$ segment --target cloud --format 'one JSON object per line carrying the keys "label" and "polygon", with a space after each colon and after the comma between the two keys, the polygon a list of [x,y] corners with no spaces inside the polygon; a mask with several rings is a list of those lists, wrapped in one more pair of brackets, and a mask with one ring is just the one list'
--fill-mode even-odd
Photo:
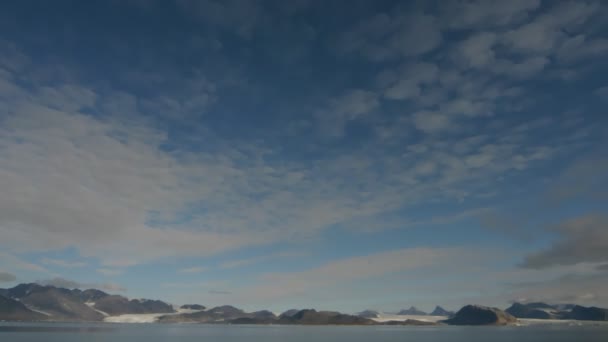
{"label": "cloud", "polygon": [[506,26],[523,21],[528,17],[530,12],[536,10],[541,4],[541,0],[521,0],[507,1],[493,0],[469,1],[449,0],[440,2],[441,24],[447,28],[452,29],[478,29],[482,28]]}
{"label": "cloud", "polygon": [[602,306],[608,304],[608,299],[605,292],[605,284],[608,279],[608,275],[605,273],[591,272],[576,272],[572,273],[568,272],[561,275],[542,280],[530,282],[513,284],[509,290],[512,297],[528,302],[536,302],[541,301],[549,303],[572,303],[582,305]]}
{"label": "cloud", "polygon": [[41,266],[24,260],[12,254],[0,252],[0,262],[5,268],[9,268],[21,271],[41,272],[46,273],[50,273],[45,268]]}
{"label": "cloud", "polygon": [[247,266],[261,262],[294,257],[300,257],[306,255],[306,253],[294,251],[290,252],[284,252],[276,253],[268,255],[261,256],[244,259],[231,260],[223,262],[219,265],[220,268],[225,269],[237,268]]}
{"label": "cloud", "polygon": [[600,148],[584,155],[578,158],[561,171],[557,178],[550,185],[545,195],[551,204],[557,205],[576,200],[600,200],[608,198],[608,194],[605,190],[608,185],[608,179],[606,175],[608,172],[608,158],[606,158],[606,148]]}
{"label": "cloud", "polygon": [[604,264],[597,266],[596,269],[600,271],[608,271],[608,264]]}
{"label": "cloud", "polygon": [[82,283],[75,281],[57,277],[56,278],[41,280],[36,281],[36,283],[46,286],[52,286],[60,288],[64,288],[73,289],[77,288],[80,289],[88,289],[93,288],[113,292],[123,292],[127,290],[118,284],[110,283],[103,283],[99,284],[93,283]]}
{"label": "cloud", "polygon": [[386,98],[395,100],[414,99],[420,95],[422,91],[422,87],[431,85],[437,80],[439,72],[438,67],[434,64],[421,62],[417,63],[407,64],[401,67],[400,70],[387,70],[378,76],[380,82],[384,84],[386,88],[384,95]]}
{"label": "cloud", "polygon": [[87,262],[71,261],[59,259],[48,258],[44,258],[40,260],[42,264],[49,265],[57,266],[65,268],[78,268],[87,266]]}
{"label": "cloud", "polygon": [[566,38],[565,30],[572,31],[584,23],[598,10],[597,3],[579,2],[558,2],[550,10],[539,16],[532,21],[515,29],[511,30],[505,34],[506,43],[516,51],[523,53],[553,53],[558,45]]}
{"label": "cloud", "polygon": [[495,62],[495,54],[493,48],[497,41],[497,34],[490,32],[481,32],[470,36],[459,44],[457,47],[457,58],[461,59],[463,64],[467,66],[476,68],[485,67]]}
{"label": "cloud", "polygon": [[327,107],[318,112],[316,116],[319,121],[320,127],[322,131],[329,136],[338,137],[343,136],[345,125],[351,121],[367,115],[379,107],[378,95],[370,91],[359,89],[353,89],[346,92],[340,96],[330,100]]}
{"label": "cloud", "polygon": [[449,116],[444,113],[423,111],[413,114],[413,121],[416,128],[424,132],[429,133],[435,133],[439,132],[444,131],[452,127]]}
{"label": "cloud", "polygon": [[214,295],[229,295],[233,293],[231,291],[217,290],[209,290],[208,293]]}
{"label": "cloud", "polygon": [[598,57],[604,55],[608,52],[608,39],[602,39],[600,38],[596,39],[590,38],[583,34],[579,34],[565,40],[558,50],[557,55],[558,61],[564,64],[572,63],[591,58]]}
{"label": "cloud", "polygon": [[267,20],[265,12],[258,2],[252,1],[234,1],[232,0],[219,2],[211,0],[179,0],[177,3],[187,16],[191,16],[200,20],[201,23],[234,33],[245,39],[251,39],[256,28]]}
{"label": "cloud", "polygon": [[274,273],[265,274],[260,277],[259,284],[238,294],[239,297],[263,301],[283,299],[295,295],[309,294],[313,291],[318,294],[321,289],[326,289],[335,285],[340,285],[344,286],[371,278],[379,279],[383,276],[396,274],[423,269],[430,272],[439,268],[443,268],[455,262],[464,263],[477,257],[479,252],[457,248],[428,248],[420,247],[395,250],[331,261],[315,268],[301,271]]}
{"label": "cloud", "polygon": [[114,276],[123,274],[125,272],[124,269],[120,269],[104,268],[100,268],[96,270],[99,273],[106,276]]}
{"label": "cloud", "polygon": [[500,54],[496,51],[504,51],[501,44],[502,37],[492,32],[482,32],[473,34],[456,45],[453,58],[461,67],[466,69],[470,68],[489,72],[514,78],[528,78],[542,70],[551,63],[547,57],[542,56],[520,57],[516,58],[507,55],[503,52]]}
{"label": "cloud", "polygon": [[560,265],[573,265],[586,262],[604,262],[608,261],[608,221],[608,217],[600,214],[595,215],[589,214],[562,222],[551,229],[559,235],[559,239],[546,249],[526,256],[522,266],[527,268],[540,269]]}
{"label": "cloud", "polygon": [[188,274],[201,273],[207,270],[209,268],[203,267],[189,267],[191,268],[186,268],[180,269],[176,272],[181,273]]}
{"label": "cloud", "polygon": [[[383,124],[391,137],[381,141],[372,136],[347,136],[362,144],[342,144],[339,149],[317,137],[292,136],[282,141],[273,128],[248,127],[229,114],[238,110],[219,95],[235,95],[209,81],[203,72],[188,69],[184,73],[147,66],[120,76],[121,83],[96,88],[94,84],[79,83],[77,76],[51,82],[23,82],[35,72],[8,67],[0,72],[3,88],[0,105],[8,111],[0,120],[0,187],[5,195],[0,198],[0,248],[14,254],[76,248],[82,256],[100,259],[102,273],[167,257],[204,257],[246,247],[312,236],[332,226],[358,230],[362,221],[369,227],[385,226],[385,216],[429,203],[449,204],[489,193],[501,193],[501,178],[538,165],[569,149],[567,145],[552,139],[537,139],[543,132],[510,132],[511,120],[524,120],[514,108],[536,94],[513,87],[499,76],[533,74],[549,65],[543,53],[502,53],[508,44],[501,33],[518,27],[492,29],[503,22],[491,12],[500,7],[510,23],[528,23],[527,14],[535,5],[477,3],[485,18],[468,13],[463,24],[451,23],[450,28],[489,25],[484,39],[461,32],[454,36],[465,38],[458,66],[445,56],[453,50],[439,50],[442,38],[435,15],[404,14],[399,10],[365,19],[343,36],[342,52],[357,54],[385,64],[364,65],[355,75],[362,80],[382,69],[375,88],[348,82],[349,89],[330,91],[338,95],[313,114],[324,134],[335,137],[346,137],[348,124],[364,130]],[[241,38],[252,39],[264,15],[247,24],[240,14],[223,18],[235,3],[207,4],[201,16],[218,14],[214,27],[223,30],[237,29]],[[216,102],[222,103],[207,119],[173,123],[181,114]],[[390,226],[408,229],[410,220],[406,216],[393,219]],[[18,53],[6,63],[27,65],[27,59]],[[251,112],[245,95],[238,111]],[[162,89],[158,97],[146,95],[149,88]],[[306,149],[305,157],[292,151],[292,147]],[[232,260],[238,266],[253,262],[249,260]],[[172,85],[185,83],[188,91]],[[270,104],[267,118],[275,116]],[[415,129],[433,134],[419,136]],[[247,90],[259,91],[254,83]]]}
{"label": "cloud", "polygon": [[423,13],[413,13],[403,14],[396,10],[390,14],[384,13],[378,13],[361,21],[350,30],[340,35],[337,39],[337,51],[341,54],[357,53],[373,61],[382,61],[405,56],[417,56],[432,51],[442,43],[442,36],[436,18]]}
{"label": "cloud", "polygon": [[0,271],[0,282],[12,282],[17,280],[16,276],[10,273],[6,272]]}
{"label": "cloud", "polygon": [[601,87],[595,90],[594,93],[596,95],[603,100],[604,100],[608,101],[608,86],[603,86],[605,87]]}
{"label": "cloud", "polygon": [[[131,264],[173,254],[192,255],[205,255],[247,244],[263,242],[257,237],[210,232],[197,232],[150,227],[145,224],[149,212],[172,213],[191,199],[205,193],[194,194],[187,188],[180,185],[181,174],[189,169],[158,148],[165,139],[163,133],[155,130],[137,119],[121,121],[112,113],[103,119],[70,112],[82,107],[80,98],[56,96],[66,103],[53,109],[45,105],[46,101],[22,90],[23,96],[12,100],[13,115],[3,117],[0,129],[0,157],[2,161],[0,185],[6,195],[0,201],[0,230],[5,248],[22,252],[61,249],[77,245],[82,255],[102,258],[106,265]],[[62,266],[78,266],[48,258],[47,263]],[[192,173],[200,172],[203,165],[192,165]],[[67,88],[59,87],[56,92],[63,92]]]}

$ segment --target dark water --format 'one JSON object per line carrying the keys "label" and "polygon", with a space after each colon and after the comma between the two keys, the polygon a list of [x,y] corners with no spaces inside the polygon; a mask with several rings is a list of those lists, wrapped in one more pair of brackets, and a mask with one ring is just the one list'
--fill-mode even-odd
{"label": "dark water", "polygon": [[371,341],[378,342],[407,341],[438,341],[473,342],[477,341],[518,342],[547,341],[548,342],[571,341],[608,342],[608,325],[592,326],[543,326],[509,327],[382,327],[292,326],[259,326],[185,325],[129,324],[17,324],[1,323],[0,328],[0,341],[30,342],[35,341],[61,342],[82,341],[90,342],[125,341],[148,341],[152,342],[169,341],[210,341],[233,342],[240,341],[261,342],[340,341],[356,342]]}

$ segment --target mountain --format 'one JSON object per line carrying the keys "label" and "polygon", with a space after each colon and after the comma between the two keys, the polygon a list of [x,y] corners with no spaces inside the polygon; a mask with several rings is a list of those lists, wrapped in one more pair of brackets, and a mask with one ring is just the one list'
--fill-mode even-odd
{"label": "mountain", "polygon": [[[75,321],[101,321],[107,316],[134,313],[170,313],[174,311],[171,305],[158,300],[130,300],[122,296],[112,295],[96,289],[85,290],[60,288],[52,286],[45,286],[33,283],[20,284],[12,288],[0,290],[6,299],[18,302],[29,311],[37,313],[35,315],[22,313],[17,317],[24,317],[23,320]],[[6,312],[0,311],[0,319],[14,319],[15,315],[10,315]],[[4,305],[8,307],[7,300],[3,300]],[[35,318],[26,318],[31,316]]]}
{"label": "mountain", "polygon": [[279,317],[290,317],[298,313],[301,310],[295,309],[290,309],[280,314]]}
{"label": "mountain", "polygon": [[541,319],[551,319],[559,317],[559,313],[556,308],[544,303],[531,303],[525,304],[517,303],[513,303],[509,308],[504,311],[518,318]]}
{"label": "mountain", "polygon": [[352,315],[342,314],[338,312],[328,311],[317,311],[313,309],[304,309],[289,317],[282,317],[277,324],[287,324],[310,325],[376,325],[377,323],[370,319]]}
{"label": "mountain", "polygon": [[24,305],[18,301],[4,296],[0,294],[0,320],[17,321],[30,321],[45,320],[47,316],[29,309]]}
{"label": "mountain", "polygon": [[[35,321],[102,321],[109,316],[146,314],[147,319],[165,323],[189,322],[196,323],[251,324],[338,325],[429,325],[423,320],[395,321],[379,323],[371,319],[379,317],[379,313],[372,310],[366,310],[355,315],[349,315],[334,311],[317,311],[313,309],[298,310],[292,309],[282,313],[279,317],[267,310],[247,312],[230,305],[219,306],[206,310],[204,306],[196,304],[183,305],[180,309],[189,311],[175,312],[172,305],[159,300],[141,299],[131,299],[118,295],[109,294],[97,289],[82,290],[62,288],[31,283],[18,285],[12,288],[0,289],[0,320]],[[515,303],[505,311],[494,308],[472,305],[465,306],[444,323],[458,325],[503,325],[515,322],[517,318],[560,319],[595,321],[608,321],[608,309],[567,304],[551,305],[544,303]],[[399,311],[400,315],[427,315],[414,307]],[[437,306],[431,315],[444,316],[451,316],[451,312]]]}
{"label": "mountain", "polygon": [[427,313],[417,309],[416,307],[412,306],[408,309],[405,309],[398,312],[397,314],[400,315],[427,315]]}
{"label": "mountain", "polygon": [[436,306],[434,310],[430,313],[430,315],[435,316],[450,316],[454,315],[454,312],[445,310],[445,309],[440,306]]}
{"label": "mountain", "polygon": [[446,320],[443,322],[452,325],[505,325],[514,323],[518,320],[511,315],[499,309],[476,305],[467,305],[459,310],[454,316],[453,318]]}
{"label": "mountain", "polygon": [[571,304],[551,305],[544,303],[529,303],[527,304],[515,303],[505,311],[518,318],[537,319],[564,319],[577,320],[600,321],[604,321],[608,320],[608,309],[604,309],[596,307],[587,307]]}
{"label": "mountain", "polygon": [[221,316],[226,318],[237,317],[242,317],[245,313],[244,311],[240,309],[230,305],[223,305],[225,306],[220,306],[212,308],[207,311],[208,312],[215,315],[221,315]]}
{"label": "mountain", "polygon": [[88,302],[91,307],[102,312],[106,313],[111,316],[126,314],[140,314],[163,313],[171,313],[175,312],[172,306],[159,300],[135,299],[130,300],[125,297],[117,295],[107,295],[104,297],[99,298],[94,302]]}
{"label": "mountain", "polygon": [[561,311],[570,311],[576,306],[578,306],[575,304],[557,304],[552,306],[558,310]]}
{"label": "mountain", "polygon": [[366,318],[341,313],[332,311],[317,311],[312,309],[300,310],[282,314],[278,317],[271,312],[265,310],[248,313],[231,306],[221,306],[205,311],[172,315],[166,315],[159,317],[158,322],[163,323],[217,323],[240,324],[283,324],[306,325],[367,325],[376,324],[376,322]]}
{"label": "mountain", "polygon": [[356,314],[356,315],[360,317],[367,318],[379,318],[379,316],[380,316],[378,311],[370,310],[365,310],[363,311]]}
{"label": "mountain", "polygon": [[206,308],[205,306],[197,304],[187,304],[180,306],[180,309],[189,310],[205,310]]}
{"label": "mountain", "polygon": [[242,310],[230,305],[225,305],[212,308],[208,310],[191,313],[184,313],[172,315],[166,315],[159,317],[158,321],[162,323],[184,322],[195,323],[214,323],[227,322],[234,319],[241,318],[254,318],[254,315],[246,313]]}
{"label": "mountain", "polygon": [[262,311],[257,311],[250,314],[251,315],[254,317],[258,318],[271,319],[277,319],[277,316],[273,313],[267,310],[260,310]]}
{"label": "mountain", "polygon": [[265,310],[260,310],[262,311],[258,311],[251,313],[247,314],[243,317],[241,317],[230,319],[227,322],[231,324],[278,324],[278,317],[273,313],[269,311]]}
{"label": "mountain", "polygon": [[595,307],[585,307],[576,305],[572,309],[565,317],[569,319],[591,321],[608,321],[608,309],[606,309]]}
{"label": "mountain", "polygon": [[9,293],[13,295],[12,298],[17,299],[31,310],[45,314],[47,320],[60,321],[99,321],[103,319],[104,315],[96,311],[87,305],[81,300],[79,292],[74,293],[67,289],[44,286],[33,285],[33,286],[19,288],[12,291],[9,288]]}

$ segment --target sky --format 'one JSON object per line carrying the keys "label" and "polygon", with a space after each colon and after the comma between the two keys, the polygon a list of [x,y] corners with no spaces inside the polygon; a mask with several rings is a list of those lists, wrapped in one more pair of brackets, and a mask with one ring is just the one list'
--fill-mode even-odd
{"label": "sky", "polygon": [[226,0],[222,1],[23,1],[0,3],[0,288],[30,281],[74,288],[94,287],[131,297],[159,298],[175,304],[234,305],[249,310],[311,308],[356,312],[367,308],[393,312],[413,305],[427,311],[439,304],[453,310],[470,303],[507,307],[514,300],[608,306],[608,41],[608,4],[603,1],[315,1],[311,0],[273,1]]}

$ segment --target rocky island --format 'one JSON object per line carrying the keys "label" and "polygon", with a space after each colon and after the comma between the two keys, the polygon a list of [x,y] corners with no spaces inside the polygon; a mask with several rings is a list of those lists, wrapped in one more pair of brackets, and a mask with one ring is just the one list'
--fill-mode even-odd
{"label": "rocky island", "polygon": [[458,311],[454,316],[454,317],[444,321],[446,323],[450,325],[505,325],[514,323],[518,320],[513,316],[497,308],[495,308],[477,305],[467,305]]}

